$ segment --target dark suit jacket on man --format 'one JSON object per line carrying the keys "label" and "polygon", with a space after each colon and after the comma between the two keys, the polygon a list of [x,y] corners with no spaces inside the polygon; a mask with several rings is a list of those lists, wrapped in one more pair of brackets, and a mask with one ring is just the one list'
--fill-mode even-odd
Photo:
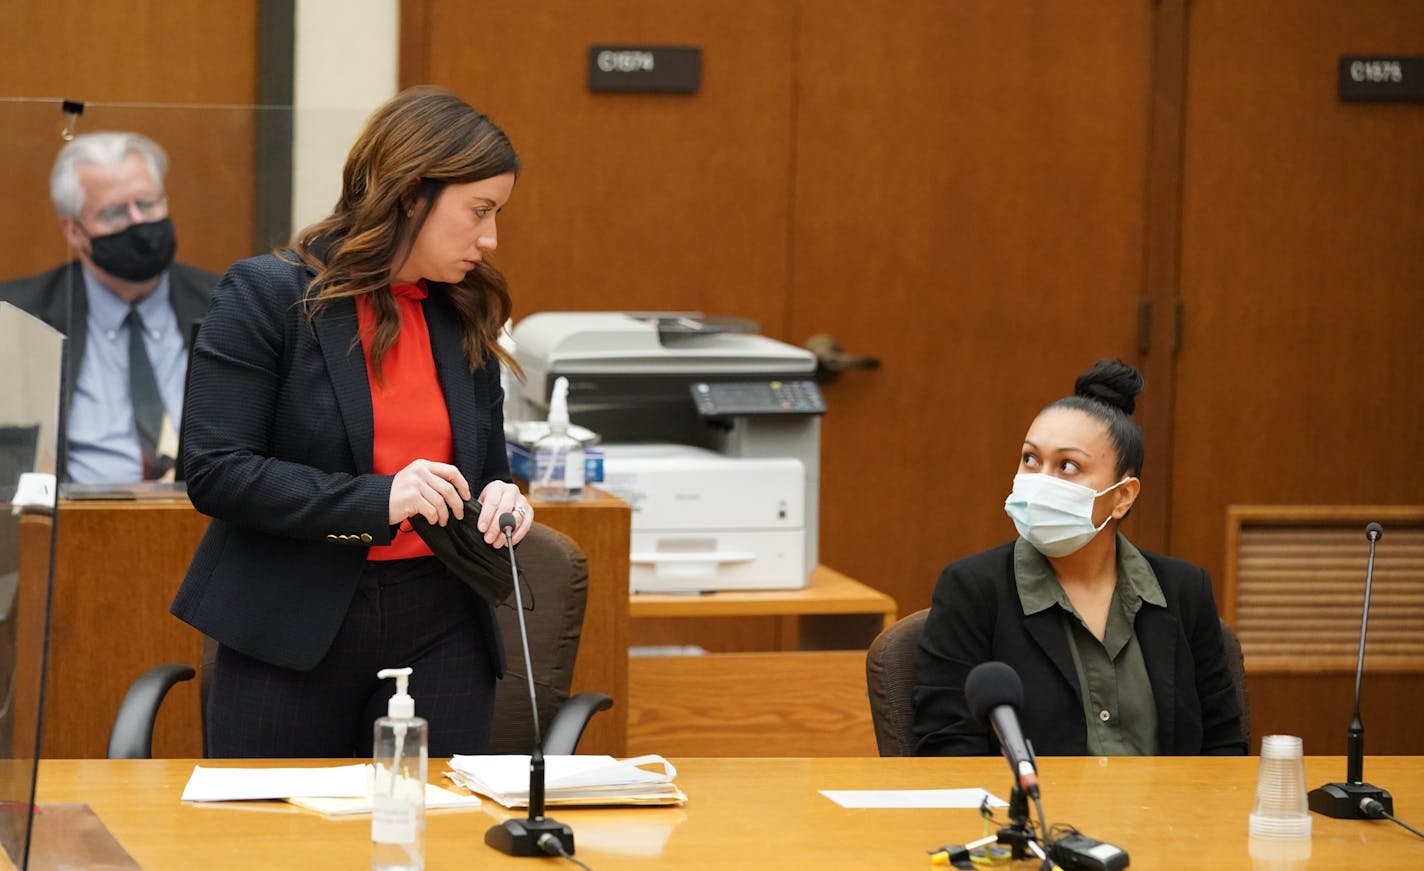
{"label": "dark suit jacket on man", "polygon": [[[991,731],[968,714],[963,689],[968,672],[980,662],[995,660],[1009,664],[1022,679],[1024,694],[1021,724],[1037,755],[1085,755],[1086,727],[1073,658],[1058,606],[1025,617],[1018,595],[1014,571],[1014,544],[1010,543],[949,564],[939,577],[918,652],[915,721],[918,755],[989,755],[1000,751]],[[1234,686],[1224,658],[1218,614],[1206,572],[1187,562],[1143,551],[1160,585],[1167,604],[1165,609],[1143,602],[1134,624],[1155,699],[1159,753],[1166,755],[1245,754],[1246,748]]]}
{"label": "dark suit jacket on man", "polygon": [[[68,349],[62,401],[64,410],[68,408],[87,342],[87,303],[82,264],[75,260],[41,274],[0,284],[0,301],[8,302],[44,321],[67,337]],[[169,297],[185,347],[189,343],[193,325],[205,315],[219,275],[177,262],[169,266]]]}
{"label": "dark suit jacket on man", "polygon": [[[306,671],[318,664],[329,648],[352,600],[370,546],[391,543],[388,504],[393,476],[373,473],[374,426],[370,388],[354,301],[334,300],[309,321],[301,301],[314,273],[271,254],[234,263],[219,284],[190,361],[183,450],[190,496],[197,509],[213,517],[172,605],[172,613],[223,644],[274,665]],[[454,460],[476,496],[490,480],[508,478],[497,361],[491,355],[473,374],[463,348],[460,321],[441,286],[433,284],[423,306],[437,371],[451,421]],[[477,627],[501,664],[503,649],[492,611],[480,601],[488,625]]]}

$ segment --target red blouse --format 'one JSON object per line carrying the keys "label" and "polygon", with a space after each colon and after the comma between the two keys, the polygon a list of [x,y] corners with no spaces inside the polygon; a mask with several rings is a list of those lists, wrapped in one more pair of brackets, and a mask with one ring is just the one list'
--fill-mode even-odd
{"label": "red blouse", "polygon": [[[362,344],[366,356],[374,422],[373,465],[375,474],[393,475],[418,458],[447,463],[453,461],[453,442],[448,412],[438,378],[422,304],[428,294],[423,281],[418,284],[398,284],[392,286],[402,323],[398,338],[383,357],[383,383],[378,382],[371,364],[371,342],[376,326],[375,309],[367,297],[358,297],[356,303]],[[433,555],[431,550],[406,521],[402,523],[392,545],[370,547],[368,559],[389,560]]]}

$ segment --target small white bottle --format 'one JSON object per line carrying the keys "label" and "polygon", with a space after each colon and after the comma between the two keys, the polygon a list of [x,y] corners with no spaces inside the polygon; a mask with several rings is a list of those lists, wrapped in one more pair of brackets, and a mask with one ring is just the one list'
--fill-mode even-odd
{"label": "small white bottle", "polygon": [[396,679],[396,691],[389,701],[388,715],[377,720],[374,725],[372,819],[372,871],[424,871],[424,801],[428,759],[428,728],[425,720],[414,715],[414,702],[406,687],[412,668],[382,669],[377,677]]}
{"label": "small white bottle", "polygon": [[584,451],[582,443],[568,434],[569,420],[567,405],[568,381],[561,375],[555,382],[551,396],[548,418],[548,433],[533,444],[535,474],[530,483],[530,497],[547,501],[570,501],[581,497],[584,484]]}

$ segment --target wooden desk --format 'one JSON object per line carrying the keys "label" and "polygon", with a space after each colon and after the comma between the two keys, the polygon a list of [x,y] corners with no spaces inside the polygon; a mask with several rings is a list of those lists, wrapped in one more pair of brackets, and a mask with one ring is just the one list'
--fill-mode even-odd
{"label": "wooden desk", "polygon": [[[635,868],[714,869],[737,863],[756,869],[929,870],[927,850],[945,843],[962,843],[982,835],[982,824],[974,810],[847,810],[818,794],[821,789],[913,789],[980,786],[1002,794],[1010,776],[1002,759],[792,759],[675,759],[679,784],[691,799],[686,807],[561,811],[555,817],[575,828],[576,856],[599,871]],[[178,799],[193,763],[179,760],[43,760],[37,789],[40,803],[86,802],[144,871],[202,868],[211,871],[254,868],[357,869],[369,867],[369,818],[329,819],[270,802],[232,808],[186,805]],[[1041,759],[1043,799],[1049,823],[1064,822],[1127,850],[1136,869],[1251,869],[1247,830],[1259,760],[1255,758],[1067,758]],[[1310,858],[1290,868],[1418,868],[1424,865],[1424,842],[1387,821],[1343,821],[1314,816]],[[432,811],[427,818],[427,869],[529,868],[538,863],[503,856],[483,845],[483,832],[504,814],[486,802],[486,811]],[[1368,779],[1391,790],[1404,821],[1424,823],[1424,757],[1376,757],[1365,763]],[[1344,776],[1343,757],[1308,757],[1305,780],[1311,787]],[[57,849],[40,815],[36,851]],[[538,867],[574,867],[550,861]],[[442,766],[432,761],[432,780]]]}
{"label": "wooden desk", "polygon": [[[896,602],[890,597],[822,564],[814,570],[805,589],[755,592],[732,591],[698,595],[634,594],[630,599],[633,643],[698,643],[713,652],[698,656],[634,656],[629,661],[629,752],[687,756],[876,755],[866,695],[864,652],[877,633],[896,620]],[[748,622],[771,620],[770,630],[749,642]],[[760,650],[738,649],[738,641]]]}
{"label": "wooden desk", "polygon": [[749,591],[730,591],[696,595],[652,594],[640,593],[630,596],[630,616],[634,618],[670,617],[721,617],[811,615],[873,614],[880,618],[880,628],[886,628],[895,621],[897,608],[893,598],[825,565],[818,565],[813,571],[805,588],[789,590]]}
{"label": "wooden desk", "polygon": [[[147,668],[166,661],[200,665],[201,638],[197,632],[168,613],[169,605],[208,522],[182,495],[176,499],[132,501],[61,501],[57,514],[58,532],[42,752],[45,757],[102,758],[113,718],[129,682]],[[572,691],[592,689],[608,693],[621,703],[593,719],[580,747],[587,752],[621,754],[625,751],[627,707],[627,612],[630,509],[624,501],[598,492],[573,503],[535,503],[538,520],[578,540],[589,561],[589,592],[583,633]],[[202,754],[197,681],[176,685],[162,708],[155,728],[154,755],[193,758]],[[33,553],[48,553],[49,517],[24,517],[21,546]]]}

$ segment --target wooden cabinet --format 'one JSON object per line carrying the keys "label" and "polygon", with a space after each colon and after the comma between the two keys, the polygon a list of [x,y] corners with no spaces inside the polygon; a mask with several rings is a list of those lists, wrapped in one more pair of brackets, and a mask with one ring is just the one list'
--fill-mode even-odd
{"label": "wooden cabinet", "polygon": [[[756,592],[731,591],[697,595],[632,595],[630,602],[633,643],[660,637],[702,642],[711,650],[697,655],[632,655],[629,660],[629,753],[658,753],[669,756],[875,756],[875,745],[866,696],[864,652],[877,633],[897,618],[894,599],[822,564],[815,568],[805,589]],[[759,620],[772,623],[768,650],[724,650],[736,624]]]}
{"label": "wooden cabinet", "polygon": [[[182,496],[165,500],[119,501],[61,501],[55,521],[58,525],[44,718],[43,757],[103,757],[113,717],[132,678],[159,662],[182,662],[199,668],[201,636],[167,610],[208,521]],[[572,691],[600,690],[620,701],[626,698],[629,508],[621,499],[595,494],[572,504],[535,503],[538,520],[573,537],[587,554],[590,590]],[[199,757],[202,751],[197,681],[177,684],[162,708],[155,727],[154,756]],[[621,703],[593,719],[580,746],[587,752],[623,754],[627,707]],[[25,517],[32,534],[22,536],[22,547],[47,548],[49,518]]]}

